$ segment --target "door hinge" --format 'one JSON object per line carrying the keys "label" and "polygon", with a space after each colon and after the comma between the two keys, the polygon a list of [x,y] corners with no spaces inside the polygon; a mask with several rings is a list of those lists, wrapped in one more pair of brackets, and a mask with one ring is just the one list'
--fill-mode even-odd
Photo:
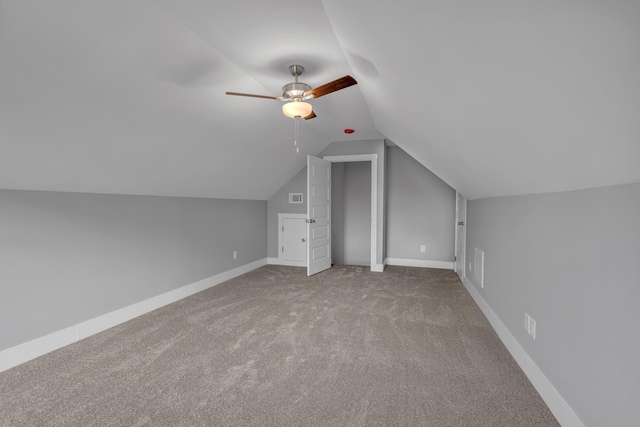
{"label": "door hinge", "polygon": [[454,256],[454,262],[457,261],[457,256]]}
{"label": "door hinge", "polygon": [[283,253],[284,251],[284,245],[281,250]]}

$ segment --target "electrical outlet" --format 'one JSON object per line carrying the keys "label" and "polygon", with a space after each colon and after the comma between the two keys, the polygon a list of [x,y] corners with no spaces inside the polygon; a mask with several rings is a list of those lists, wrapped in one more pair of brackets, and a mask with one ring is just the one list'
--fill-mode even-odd
{"label": "electrical outlet", "polygon": [[238,255],[237,251],[233,251],[233,260],[236,260],[237,259],[237,255]]}
{"label": "electrical outlet", "polygon": [[424,253],[425,251],[426,253],[426,247],[425,245],[421,245],[420,248],[420,252]]}
{"label": "electrical outlet", "polygon": [[529,333],[534,340],[536,339],[536,321],[532,318],[530,316],[530,322]]}

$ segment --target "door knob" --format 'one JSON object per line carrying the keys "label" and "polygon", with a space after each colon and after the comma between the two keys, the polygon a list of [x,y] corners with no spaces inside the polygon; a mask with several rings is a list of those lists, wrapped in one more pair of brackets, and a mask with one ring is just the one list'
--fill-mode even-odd
{"label": "door knob", "polygon": [[304,238],[302,238],[301,241],[304,242],[307,240]]}

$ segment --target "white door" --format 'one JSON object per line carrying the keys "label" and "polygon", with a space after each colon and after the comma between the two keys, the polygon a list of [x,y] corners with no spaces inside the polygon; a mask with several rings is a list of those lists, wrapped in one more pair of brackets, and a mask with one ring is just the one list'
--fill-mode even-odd
{"label": "white door", "polygon": [[455,248],[455,260],[456,258],[455,267],[456,271],[461,280],[462,280],[465,274],[465,265],[466,229],[466,200],[460,193],[456,192],[456,226],[455,233],[456,237]]}
{"label": "white door", "polygon": [[311,156],[307,156],[307,272],[308,276],[321,272],[331,267],[331,219],[330,215],[331,209],[331,162]]}
{"label": "white door", "polygon": [[294,218],[287,217],[282,218],[281,233],[282,233],[281,256],[282,260],[301,261],[306,261],[306,224],[304,219],[300,218]]}

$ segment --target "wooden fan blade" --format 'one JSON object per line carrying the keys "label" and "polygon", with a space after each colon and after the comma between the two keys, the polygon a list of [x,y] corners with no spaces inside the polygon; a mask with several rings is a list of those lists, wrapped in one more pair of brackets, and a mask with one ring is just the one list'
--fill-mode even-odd
{"label": "wooden fan blade", "polygon": [[348,75],[341,78],[312,89],[305,92],[303,97],[309,97],[318,98],[328,94],[348,87],[357,84],[357,81],[351,76]]}
{"label": "wooden fan blade", "polygon": [[226,92],[227,95],[239,96],[252,97],[257,98],[272,99],[277,100],[278,98],[274,96],[259,95],[253,94],[242,93],[234,92]]}
{"label": "wooden fan blade", "polygon": [[303,118],[306,120],[312,119],[316,117],[317,117],[314,111],[312,109],[312,112],[308,115]]}

